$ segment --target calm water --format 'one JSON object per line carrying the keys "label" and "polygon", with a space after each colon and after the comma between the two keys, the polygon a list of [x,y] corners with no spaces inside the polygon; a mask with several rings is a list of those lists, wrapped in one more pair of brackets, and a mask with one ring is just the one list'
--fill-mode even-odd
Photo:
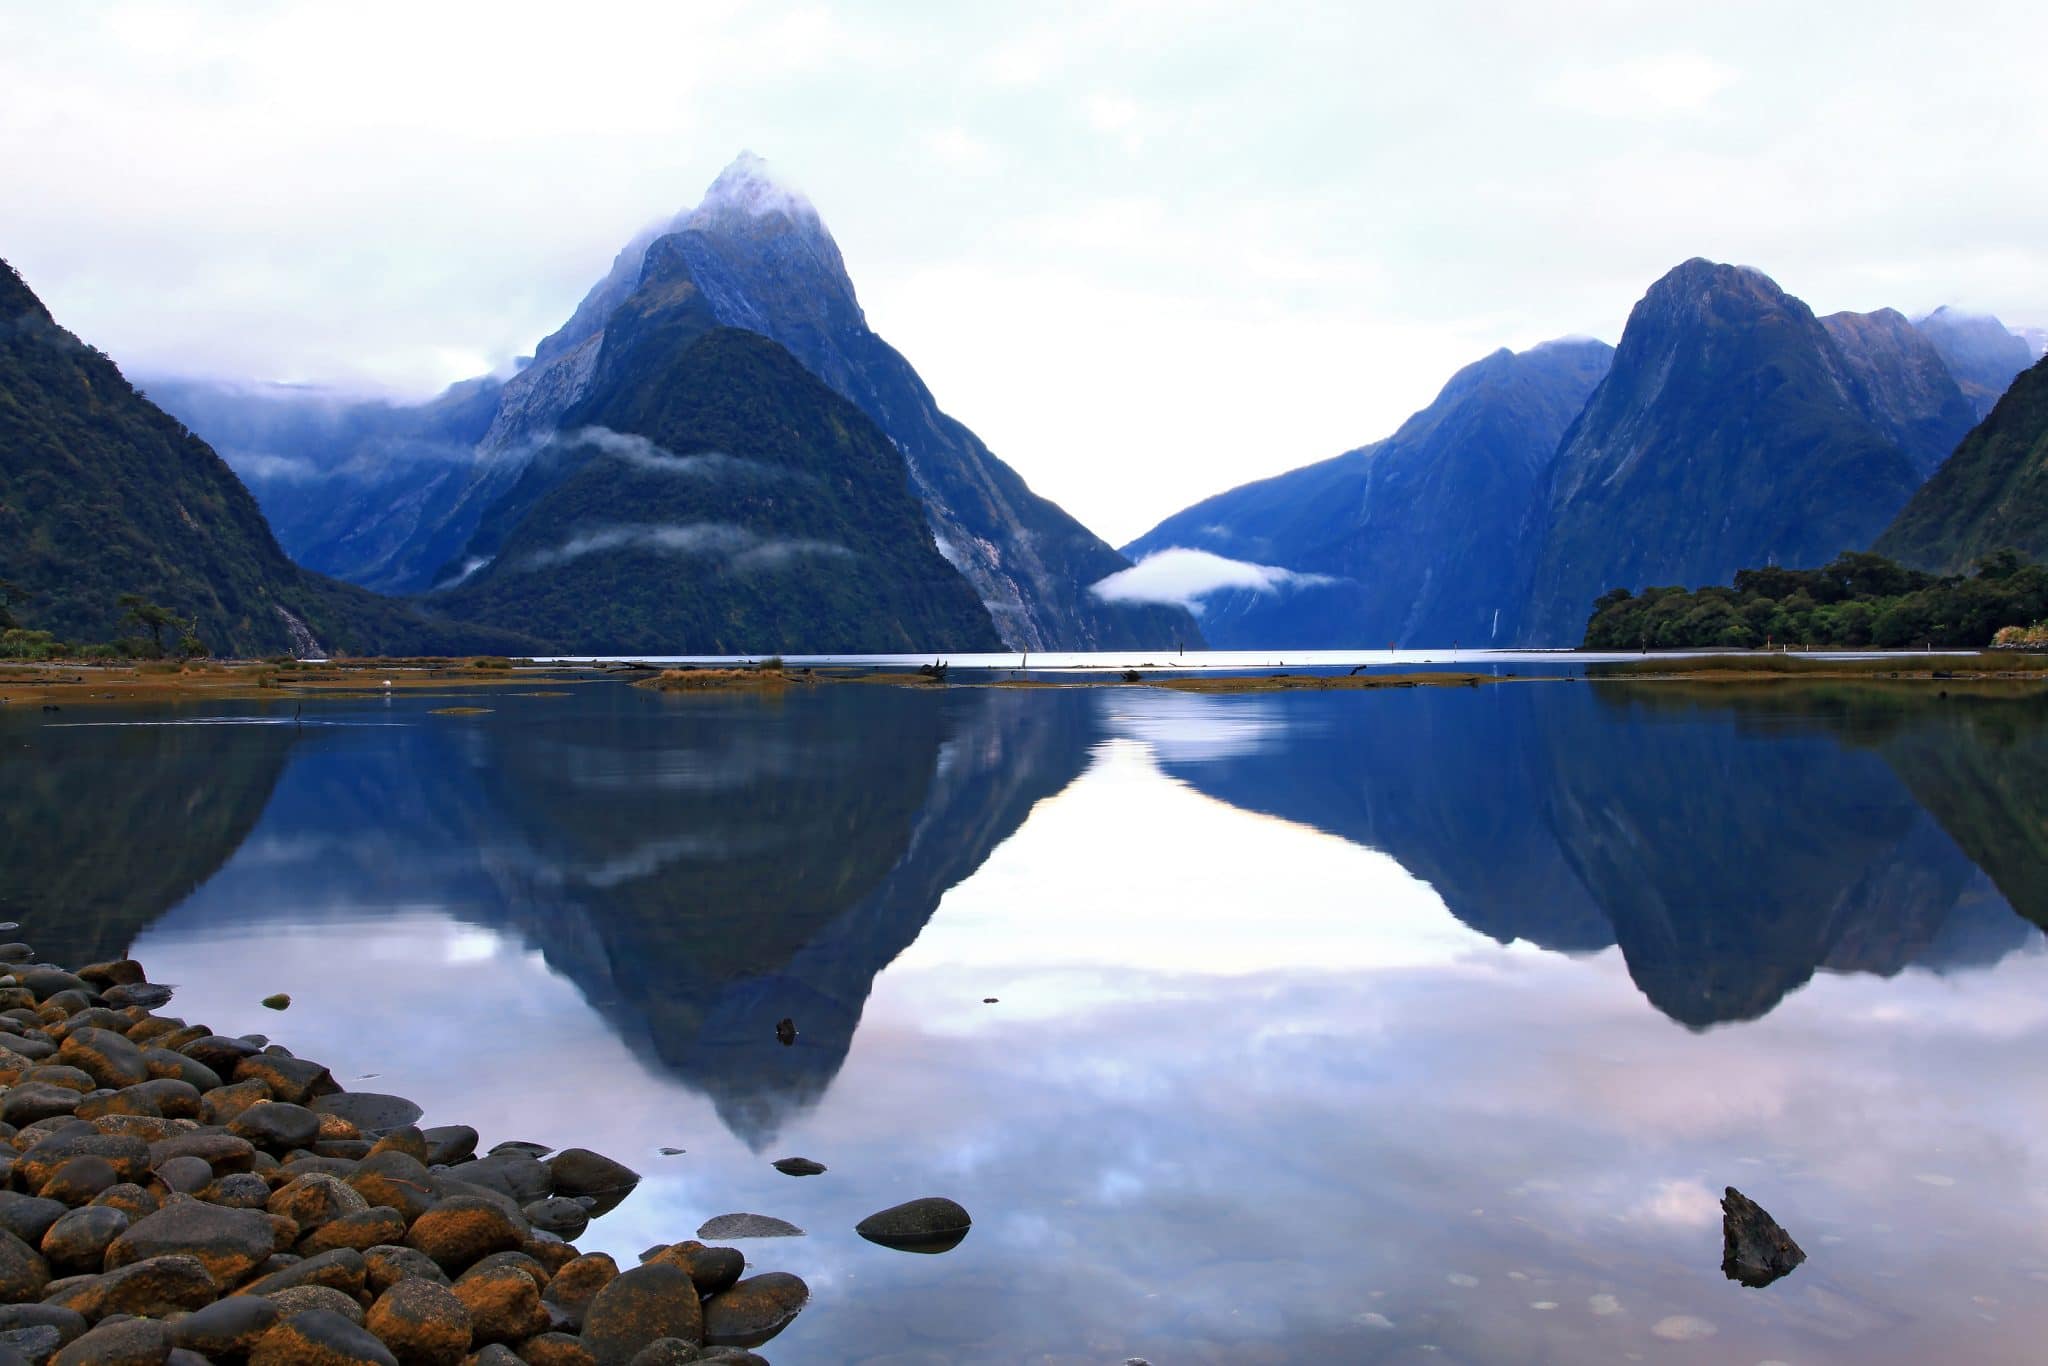
{"label": "calm water", "polygon": [[[586,1144],[630,1161],[649,1179],[582,1241],[623,1258],[731,1210],[784,1216],[809,1236],[744,1244],[757,1265],[802,1273],[814,1303],[766,1352],[777,1362],[1122,1362],[2038,1362],[2048,1326],[2048,840],[2048,702],[1794,686],[1758,692],[1546,683],[1471,690],[1197,697],[1139,690],[822,689],[783,700],[660,697],[609,683],[538,695],[318,703],[304,727],[262,707],[0,713],[0,911],[57,961],[135,953],[180,991],[174,1010],[226,1032],[267,1030],[360,1088],[399,1091],[496,1139]],[[1763,1291],[1720,1276],[1718,1192],[1731,1183],[1763,1202],[1808,1249],[1807,1265]],[[879,1206],[930,1192],[958,1197],[977,1219],[960,1248],[923,1258],[865,1244],[850,1225]],[[832,1169],[797,1181],[767,1164],[800,1153]],[[494,708],[479,718],[430,714],[457,701]],[[256,1005],[280,989],[298,1002],[284,1017]]]}

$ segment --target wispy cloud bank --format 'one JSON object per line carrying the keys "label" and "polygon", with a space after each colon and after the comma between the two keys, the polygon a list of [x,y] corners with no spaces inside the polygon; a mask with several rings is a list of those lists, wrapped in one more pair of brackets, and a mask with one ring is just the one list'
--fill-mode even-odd
{"label": "wispy cloud bank", "polygon": [[729,476],[780,477],[790,473],[773,466],[716,451],[678,455],[641,436],[618,432],[602,426],[587,426],[558,435],[556,441],[568,447],[590,447],[639,469],[657,473],[712,479]]}
{"label": "wispy cloud bank", "polygon": [[853,558],[853,552],[838,543],[802,538],[768,538],[734,524],[712,522],[672,524],[625,524],[597,528],[578,534],[556,548],[527,555],[520,563],[521,569],[536,570],[555,566],[590,554],[626,550],[719,560],[738,571],[774,570],[807,558]]}
{"label": "wispy cloud bank", "polygon": [[1130,568],[1111,575],[1091,586],[1090,591],[1103,601],[1181,605],[1199,614],[1203,597],[1229,588],[1268,594],[1335,582],[1330,576],[1297,572],[1280,567],[1230,559],[1207,551],[1172,546],[1147,556]]}

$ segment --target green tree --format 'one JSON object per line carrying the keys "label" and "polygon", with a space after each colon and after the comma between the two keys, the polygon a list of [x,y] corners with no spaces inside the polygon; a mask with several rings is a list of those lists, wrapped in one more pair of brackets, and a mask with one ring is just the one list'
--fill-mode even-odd
{"label": "green tree", "polygon": [[164,653],[163,634],[165,630],[181,625],[168,609],[147,600],[138,594],[128,593],[120,596],[117,603],[125,609],[123,620],[132,622],[150,634],[155,657],[161,658]]}
{"label": "green tree", "polygon": [[21,624],[13,615],[12,609],[28,600],[32,595],[28,590],[5,580],[0,580],[0,631],[15,628]]}

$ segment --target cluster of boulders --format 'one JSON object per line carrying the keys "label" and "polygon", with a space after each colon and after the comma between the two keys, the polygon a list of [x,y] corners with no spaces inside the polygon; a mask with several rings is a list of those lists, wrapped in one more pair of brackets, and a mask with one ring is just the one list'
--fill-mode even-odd
{"label": "cluster of boulders", "polygon": [[68,970],[36,962],[25,944],[0,948],[0,1366],[156,1366],[213,1361],[268,1366],[653,1366],[692,1361],[761,1361],[749,1350],[785,1327],[809,1297],[801,1279],[777,1272],[746,1278],[742,1253],[689,1240],[651,1250],[630,1270],[603,1253],[580,1254],[570,1241],[638,1183],[633,1170],[591,1151],[506,1143],[479,1157],[477,1132],[465,1126],[419,1127],[420,1107],[400,1097],[343,1091],[326,1068],[255,1035],[228,1038],[156,1011],[171,998],[130,959]]}

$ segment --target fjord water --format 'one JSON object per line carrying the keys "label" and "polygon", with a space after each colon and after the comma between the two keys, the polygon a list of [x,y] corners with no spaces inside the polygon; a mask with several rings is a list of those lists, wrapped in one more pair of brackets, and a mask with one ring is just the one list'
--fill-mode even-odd
{"label": "fjord water", "polygon": [[[1194,696],[1144,689],[813,688],[780,698],[663,696],[604,682],[553,693],[321,702],[296,726],[286,705],[0,713],[0,912],[53,961],[134,955],[179,992],[172,1010],[225,1032],[267,1031],[352,1086],[412,1095],[434,1121],[617,1155],[648,1178],[580,1241],[621,1258],[740,1209],[792,1219],[808,1236],[742,1243],[755,1266],[803,1274],[814,1301],[764,1352],[778,1363],[1016,1361],[1850,1362],[2033,1361],[2048,1327],[2042,1058],[2048,1036],[2048,706],[2043,697],[1807,684],[1756,688],[1534,682],[1479,689]],[[1731,1183],[1761,1202],[1805,1245],[1808,1263],[1762,1291],[1721,1277],[1718,1195]],[[890,1252],[852,1234],[862,1215],[924,1193],[957,1197],[976,1218],[966,1242],[939,1257]],[[824,1161],[826,1175],[794,1180],[768,1166],[787,1154]]]}

